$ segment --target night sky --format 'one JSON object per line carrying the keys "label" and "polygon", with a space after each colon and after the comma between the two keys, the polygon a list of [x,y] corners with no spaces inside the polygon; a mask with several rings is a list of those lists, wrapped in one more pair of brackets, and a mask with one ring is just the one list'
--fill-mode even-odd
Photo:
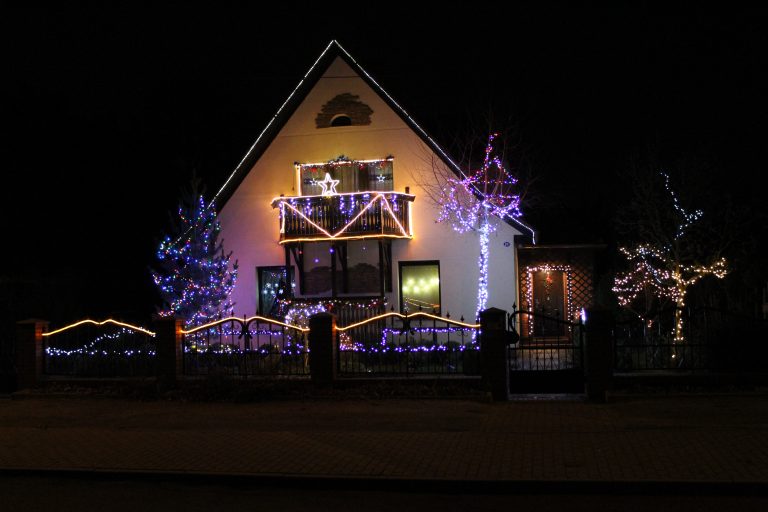
{"label": "night sky", "polygon": [[360,3],[310,12],[299,3],[283,3],[277,10],[193,9],[181,4],[141,9],[132,6],[22,10],[2,8],[4,136],[2,140],[3,262],[0,272],[4,302],[18,315],[145,315],[153,310],[155,298],[147,269],[181,190],[195,170],[212,192],[218,189],[281,104],[331,39],[336,39],[427,131],[446,146],[486,127],[489,112],[500,128],[513,128],[520,158],[536,179],[530,190],[535,202],[525,214],[546,242],[616,242],[612,216],[628,192],[619,174],[635,156],[655,152],[670,168],[686,157],[704,161],[719,195],[731,197],[748,215],[749,228],[766,230],[763,181],[768,120],[768,10],[668,10],[664,5],[607,8],[561,5],[482,10],[483,3],[405,11],[382,5],[360,9]]}

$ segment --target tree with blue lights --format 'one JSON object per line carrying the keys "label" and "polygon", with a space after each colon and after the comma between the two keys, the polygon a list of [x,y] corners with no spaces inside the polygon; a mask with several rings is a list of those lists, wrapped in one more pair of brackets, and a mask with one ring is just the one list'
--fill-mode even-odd
{"label": "tree with blue lights", "polygon": [[224,253],[223,242],[218,239],[221,229],[213,203],[206,205],[203,195],[198,192],[198,180],[193,178],[191,189],[184,194],[180,202],[176,218],[172,218],[172,232],[164,237],[157,251],[157,268],[151,271],[153,280],[158,288],[163,304],[159,311],[160,315],[175,315],[184,320],[187,328],[202,325],[221,316],[232,315],[233,305],[230,296],[237,279],[238,263],[231,261],[232,252]]}

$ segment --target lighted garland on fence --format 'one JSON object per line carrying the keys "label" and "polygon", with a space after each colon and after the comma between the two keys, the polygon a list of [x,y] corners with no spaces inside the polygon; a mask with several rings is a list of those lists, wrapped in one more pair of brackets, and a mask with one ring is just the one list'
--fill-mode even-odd
{"label": "lighted garland on fence", "polygon": [[[384,328],[382,332],[381,349],[374,347],[369,351],[376,352],[385,352],[392,351],[400,353],[405,352],[462,352],[466,350],[479,350],[479,345],[476,339],[471,340],[470,343],[459,343],[453,350],[448,344],[452,342],[447,340],[444,344],[436,343],[429,345],[412,345],[408,344],[391,347],[387,342],[387,335],[401,335],[405,334],[402,329],[391,328]],[[408,332],[414,334],[460,333],[465,334],[475,334],[478,330],[469,328],[451,327],[443,328],[429,327],[427,328],[412,328]]]}
{"label": "lighted garland on fence", "polygon": [[120,356],[131,357],[135,355],[147,355],[153,357],[156,355],[156,350],[152,349],[147,350],[135,349],[129,349],[119,350],[98,348],[98,346],[106,343],[110,341],[114,341],[126,335],[135,335],[136,331],[126,328],[122,328],[121,330],[113,333],[100,335],[88,343],[79,348],[69,350],[50,346],[45,348],[46,355],[52,357],[93,356]]}
{"label": "lighted garland on fence", "polygon": [[[184,353],[242,354],[253,354],[268,355],[272,354],[289,355],[299,355],[309,351],[303,345],[295,342],[293,334],[288,333],[294,329],[288,329],[284,331],[277,331],[266,329],[248,329],[248,334],[251,339],[259,340],[259,337],[265,336],[271,338],[284,339],[282,346],[277,348],[271,343],[259,344],[255,347],[249,348],[240,348],[239,344],[241,340],[242,330],[234,330],[227,328],[212,328],[197,332],[185,336],[188,342],[184,347]],[[227,336],[238,345],[224,342]],[[209,343],[213,339],[219,340],[214,343]]]}

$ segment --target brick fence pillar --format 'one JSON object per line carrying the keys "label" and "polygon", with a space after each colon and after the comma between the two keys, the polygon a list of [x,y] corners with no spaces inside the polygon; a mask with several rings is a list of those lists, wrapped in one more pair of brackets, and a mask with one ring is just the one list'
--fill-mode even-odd
{"label": "brick fence pillar", "polygon": [[603,403],[607,401],[607,393],[611,385],[613,370],[613,340],[614,318],[611,310],[600,308],[589,308],[586,313],[585,368],[586,392],[589,400]]}
{"label": "brick fence pillar", "polygon": [[49,321],[34,319],[30,319],[17,322],[16,327],[15,352],[16,389],[26,389],[34,387],[40,383],[43,373],[44,360],[43,341],[43,333],[48,331]]}
{"label": "brick fence pillar", "polygon": [[481,333],[480,338],[481,360],[482,376],[485,388],[491,392],[493,400],[500,401],[506,401],[509,397],[509,368],[507,352],[507,334],[506,330],[507,312],[496,308],[490,308],[480,312]]}
{"label": "brick fence pillar", "polygon": [[336,318],[332,313],[318,313],[309,318],[309,363],[312,382],[318,384],[329,384],[336,380],[337,372]]}
{"label": "brick fence pillar", "polygon": [[182,320],[172,316],[164,317],[158,316],[153,319],[153,327],[156,334],[156,350],[158,383],[164,388],[173,388],[183,374],[183,348],[182,344],[183,336],[181,332],[183,324]]}

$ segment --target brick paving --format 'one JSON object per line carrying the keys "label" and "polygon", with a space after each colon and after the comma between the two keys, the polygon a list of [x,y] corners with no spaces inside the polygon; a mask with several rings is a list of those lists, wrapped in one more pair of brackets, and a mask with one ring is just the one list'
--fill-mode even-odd
{"label": "brick paving", "polygon": [[464,400],[345,400],[289,401],[246,404],[154,402],[91,398],[33,398],[0,400],[0,470],[80,470],[316,477],[485,481],[644,482],[745,483],[768,484],[768,394],[748,395],[618,396],[606,405],[573,401],[520,401],[493,404]]}

